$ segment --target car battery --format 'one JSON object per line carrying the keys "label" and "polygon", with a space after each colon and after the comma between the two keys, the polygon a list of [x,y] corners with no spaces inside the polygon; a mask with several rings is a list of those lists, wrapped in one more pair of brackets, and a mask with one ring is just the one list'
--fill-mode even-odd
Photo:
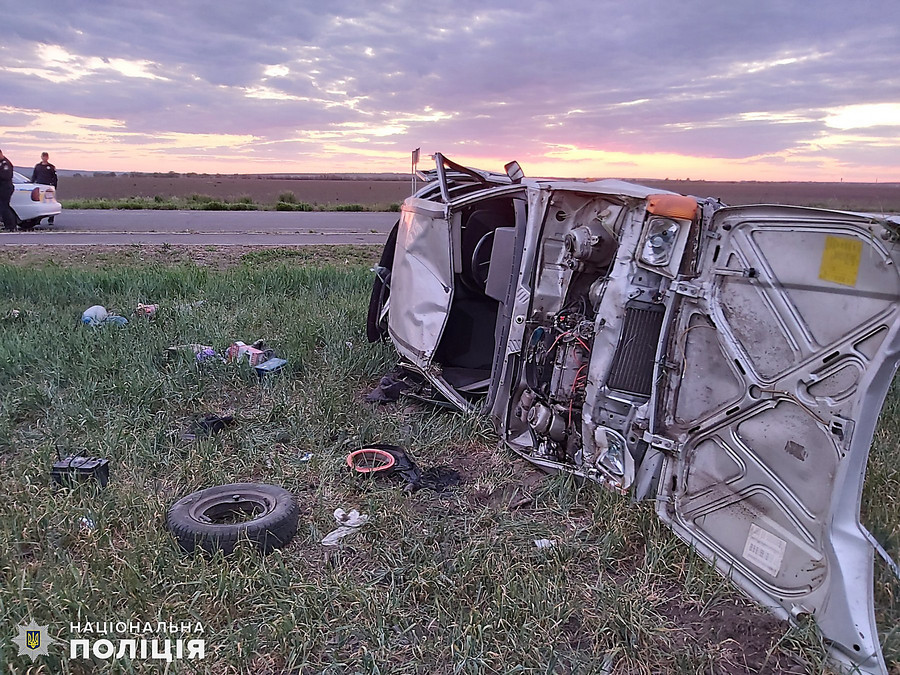
{"label": "car battery", "polygon": [[260,378],[284,369],[288,362],[286,359],[274,357],[255,366],[255,370]]}
{"label": "car battery", "polygon": [[109,480],[109,460],[97,457],[69,456],[54,463],[51,472],[52,481],[60,485],[69,486],[94,480],[102,487],[106,486]]}

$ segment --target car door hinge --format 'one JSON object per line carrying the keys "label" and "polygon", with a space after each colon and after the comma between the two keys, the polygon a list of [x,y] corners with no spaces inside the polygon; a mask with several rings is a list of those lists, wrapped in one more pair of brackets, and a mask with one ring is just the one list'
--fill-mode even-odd
{"label": "car door hinge", "polygon": [[658,449],[669,454],[678,454],[680,451],[680,444],[662,436],[646,431],[643,435],[642,440],[648,443],[650,447]]}

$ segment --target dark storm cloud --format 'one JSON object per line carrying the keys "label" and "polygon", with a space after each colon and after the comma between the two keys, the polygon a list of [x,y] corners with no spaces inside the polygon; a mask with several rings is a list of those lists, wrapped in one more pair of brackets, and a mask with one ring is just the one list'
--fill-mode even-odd
{"label": "dark storm cloud", "polygon": [[[423,143],[434,149],[452,147],[488,155],[537,154],[557,145],[622,152],[665,152],[736,158],[776,153],[840,131],[825,126],[829,109],[864,103],[900,103],[900,36],[890,0],[855,3],[826,0],[807,6],[775,0],[721,3],[687,0],[676,5],[659,0],[522,3],[505,9],[466,0],[452,4],[403,2],[385,3],[67,2],[58,6],[49,22],[38,12],[22,12],[8,18],[0,60],[0,85],[5,93],[1,105],[84,117],[122,119],[128,132],[147,135],[167,133],[249,134],[263,141],[295,140],[308,150],[309,137],[342,133],[341,146],[386,143],[385,148],[404,151]],[[101,66],[76,79],[77,71],[89,60],[144,62],[142,77],[132,77]],[[73,79],[55,83],[22,69],[43,67],[58,75],[68,68]],[[54,53],[42,44],[58,47],[74,57],[67,65],[47,59]],[[297,152],[296,145],[274,144],[259,153]]]}

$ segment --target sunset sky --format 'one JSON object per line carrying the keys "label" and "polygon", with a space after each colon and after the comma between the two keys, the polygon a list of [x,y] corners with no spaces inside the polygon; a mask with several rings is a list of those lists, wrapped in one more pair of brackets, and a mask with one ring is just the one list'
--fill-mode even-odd
{"label": "sunset sky", "polygon": [[4,3],[0,56],[0,148],[17,166],[31,167],[45,149],[60,169],[246,173],[409,171],[410,150],[440,151],[457,161],[495,170],[515,158],[531,176],[788,180],[900,181],[900,20],[896,0],[743,1],[587,0],[489,3],[461,0],[452,3],[398,2],[132,2],[58,2],[35,5]]}

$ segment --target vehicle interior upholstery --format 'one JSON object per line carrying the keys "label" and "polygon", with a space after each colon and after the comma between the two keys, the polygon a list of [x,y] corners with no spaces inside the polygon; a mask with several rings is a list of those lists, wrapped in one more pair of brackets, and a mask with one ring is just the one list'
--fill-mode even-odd
{"label": "vehicle interior upholstery", "polygon": [[510,250],[498,250],[495,256],[494,245],[497,230],[501,228],[507,232],[515,232],[516,214],[512,199],[498,199],[466,207],[462,213],[460,244],[461,270],[454,278],[454,295],[446,327],[434,358],[443,368],[445,380],[458,389],[478,388],[480,383],[489,379],[495,346],[495,329],[503,295],[496,292],[492,295],[488,293],[488,277],[502,277],[507,284],[512,271]]}

